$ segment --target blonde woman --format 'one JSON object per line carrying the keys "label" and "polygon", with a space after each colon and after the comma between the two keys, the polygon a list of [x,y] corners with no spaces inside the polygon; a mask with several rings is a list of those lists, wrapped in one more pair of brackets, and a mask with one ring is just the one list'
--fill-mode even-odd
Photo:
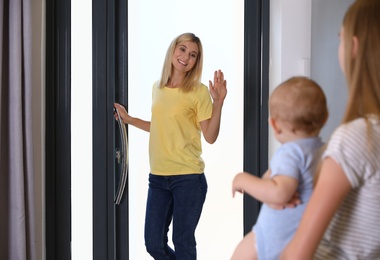
{"label": "blonde woman", "polygon": [[[145,229],[145,244],[148,252],[155,260],[168,259],[196,259],[196,246],[195,231],[201,214],[207,191],[207,184],[204,172],[205,163],[202,158],[201,133],[209,144],[214,143],[218,137],[223,104],[227,93],[226,84],[222,70],[214,71],[214,81],[209,81],[209,89],[201,83],[203,56],[202,44],[199,38],[192,33],[184,33],[175,38],[171,43],[167,51],[160,80],[154,84],[152,98],[152,112],[151,121],[146,121],[130,116],[121,105],[115,104],[116,108],[120,110],[120,115],[124,123],[132,125],[150,133],[149,149],[150,163],[149,186],[146,210]],[[173,238],[174,250],[168,246],[168,229],[171,222],[173,226]]]}

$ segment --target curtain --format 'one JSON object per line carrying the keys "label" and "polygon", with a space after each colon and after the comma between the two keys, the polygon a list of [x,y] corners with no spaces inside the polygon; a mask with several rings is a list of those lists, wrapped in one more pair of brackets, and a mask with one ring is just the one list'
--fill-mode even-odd
{"label": "curtain", "polygon": [[33,183],[32,122],[32,61],[31,4],[31,0],[0,0],[0,80],[1,84],[0,97],[0,259],[13,260],[36,259],[35,236],[34,187]]}

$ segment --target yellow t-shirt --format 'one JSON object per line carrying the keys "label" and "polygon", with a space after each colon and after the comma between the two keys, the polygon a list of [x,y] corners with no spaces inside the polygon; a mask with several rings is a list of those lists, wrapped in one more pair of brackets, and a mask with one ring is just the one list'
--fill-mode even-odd
{"label": "yellow t-shirt", "polygon": [[203,84],[191,91],[186,93],[177,88],[159,88],[156,82],[153,87],[152,96],[152,115],[150,129],[149,152],[151,173],[157,175],[176,175],[197,173],[195,174],[203,173],[205,165],[201,155],[202,151],[200,122],[210,118],[212,113],[212,102],[208,88]]}

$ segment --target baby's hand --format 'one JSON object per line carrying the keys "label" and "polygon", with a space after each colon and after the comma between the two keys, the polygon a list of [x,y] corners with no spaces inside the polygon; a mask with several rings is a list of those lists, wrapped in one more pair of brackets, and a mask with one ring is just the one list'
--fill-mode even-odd
{"label": "baby's hand", "polygon": [[287,208],[294,208],[302,203],[299,197],[299,193],[297,192],[295,192],[292,197],[285,205],[267,204],[270,207],[274,209],[281,210]]}
{"label": "baby's hand", "polygon": [[238,192],[242,194],[244,193],[243,186],[242,188],[241,182],[243,178],[244,180],[244,174],[242,173],[238,173],[234,178],[232,185],[232,196],[235,197],[235,193]]}

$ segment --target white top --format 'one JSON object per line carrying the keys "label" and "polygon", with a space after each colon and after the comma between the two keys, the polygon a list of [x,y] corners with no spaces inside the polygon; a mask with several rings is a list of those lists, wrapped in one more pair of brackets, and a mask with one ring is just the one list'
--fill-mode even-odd
{"label": "white top", "polygon": [[352,189],[338,210],[329,226],[319,247],[316,254],[315,259],[380,259],[380,123],[378,118],[373,116],[367,121],[363,118],[354,120],[337,128],[333,134],[323,157],[329,157],[333,159],[341,166],[351,185]]}

